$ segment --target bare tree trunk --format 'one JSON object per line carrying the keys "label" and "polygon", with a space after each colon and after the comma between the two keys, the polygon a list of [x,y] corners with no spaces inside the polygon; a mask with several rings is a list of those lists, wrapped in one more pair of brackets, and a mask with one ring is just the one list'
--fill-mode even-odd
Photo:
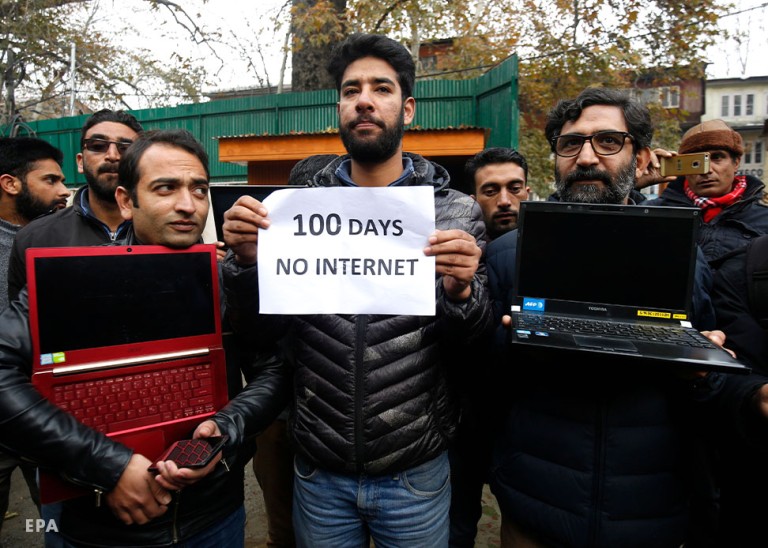
{"label": "bare tree trunk", "polygon": [[[15,79],[14,72],[16,69],[15,64],[15,53],[12,49],[8,48],[6,52],[7,58],[6,69],[3,75],[3,87],[5,88],[4,107],[3,115],[0,119],[0,125],[10,123],[16,113],[15,98]],[[0,87],[0,93],[4,90]]]}

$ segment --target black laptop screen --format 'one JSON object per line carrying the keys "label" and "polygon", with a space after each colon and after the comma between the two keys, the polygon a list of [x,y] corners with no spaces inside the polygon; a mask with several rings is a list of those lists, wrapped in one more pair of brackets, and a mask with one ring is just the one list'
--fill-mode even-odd
{"label": "black laptop screen", "polygon": [[690,215],[654,214],[651,208],[633,207],[639,211],[628,214],[626,210],[613,213],[574,208],[560,211],[546,211],[530,208],[525,211],[519,242],[517,294],[524,297],[577,302],[613,304],[623,306],[680,311],[689,309],[691,275],[690,266],[695,249],[695,219]]}
{"label": "black laptop screen", "polygon": [[232,207],[239,197],[245,195],[249,195],[260,201],[262,201],[274,191],[283,188],[298,188],[285,185],[247,185],[238,184],[234,185],[211,185],[210,190],[210,196],[216,233],[218,241],[223,241],[223,232],[222,227],[224,220],[224,213]]}
{"label": "black laptop screen", "polygon": [[210,253],[194,253],[94,256],[40,257],[35,259],[40,347],[40,353],[57,352],[170,339],[208,334],[216,331]]}

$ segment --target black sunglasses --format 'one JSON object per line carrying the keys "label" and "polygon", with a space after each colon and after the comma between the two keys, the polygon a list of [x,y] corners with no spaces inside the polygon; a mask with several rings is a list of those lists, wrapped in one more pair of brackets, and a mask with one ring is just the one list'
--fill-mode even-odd
{"label": "black sunglasses", "polygon": [[84,148],[89,151],[97,153],[106,153],[111,145],[114,144],[121,155],[125,152],[132,143],[132,141],[114,141],[97,138],[91,138],[84,140]]}

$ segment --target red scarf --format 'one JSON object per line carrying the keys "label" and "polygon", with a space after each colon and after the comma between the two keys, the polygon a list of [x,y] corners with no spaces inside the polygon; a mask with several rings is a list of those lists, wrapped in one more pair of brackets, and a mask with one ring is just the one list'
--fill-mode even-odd
{"label": "red scarf", "polygon": [[695,205],[703,210],[704,221],[708,222],[720,213],[725,208],[742,199],[747,186],[746,176],[735,176],[733,189],[727,194],[717,197],[705,197],[699,196],[691,190],[687,179],[685,180],[684,189],[687,196]]}

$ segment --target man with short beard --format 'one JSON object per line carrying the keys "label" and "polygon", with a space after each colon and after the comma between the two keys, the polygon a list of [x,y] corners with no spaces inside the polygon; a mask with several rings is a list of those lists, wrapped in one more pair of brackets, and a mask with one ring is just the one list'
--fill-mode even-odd
{"label": "man with short beard", "polygon": [[31,137],[18,137],[14,138],[0,138],[0,310],[8,304],[7,280],[8,260],[15,235],[22,227],[39,216],[64,208],[71,193],[64,184],[65,179],[61,166],[63,159],[61,151],[44,140]]}
{"label": "man with short beard", "polygon": [[[0,312],[8,305],[6,276],[8,259],[15,234],[33,219],[50,211],[64,208],[70,193],[64,183],[65,178],[61,168],[63,156],[61,151],[42,139],[27,137],[0,138]],[[12,472],[19,467],[28,486],[32,500],[39,507],[39,494],[36,481],[36,466],[0,452],[0,532],[8,507]]]}
{"label": "man with short beard", "polygon": [[13,301],[26,283],[26,249],[32,247],[55,247],[97,245],[111,242],[123,236],[130,224],[122,219],[115,198],[115,192],[118,182],[117,170],[121,156],[143,128],[134,116],[124,111],[114,111],[105,109],[95,113],[86,121],[81,130],[81,149],[76,158],[79,172],[84,174],[87,184],[78,190],[73,200],[73,206],[37,219],[19,231],[16,236],[9,261],[8,274],[8,297]]}
{"label": "man with short beard", "polygon": [[484,334],[490,319],[482,258],[484,231],[481,209],[469,196],[448,187],[449,175],[443,167],[401,149],[404,126],[411,123],[415,113],[413,57],[402,44],[381,35],[353,34],[333,51],[328,67],[339,91],[339,130],[348,154],[333,161],[313,176],[309,186],[340,187],[429,186],[434,193],[436,231],[429,238],[424,254],[435,257],[435,286],[436,312],[435,316],[310,314],[258,316],[258,232],[268,228],[269,216],[262,203],[250,197],[241,197],[225,215],[224,238],[231,250],[222,264],[228,311],[234,330],[253,340],[266,334],[258,328],[266,323],[281,336],[294,378],[294,395],[289,422],[295,449],[293,515],[297,547],[369,546],[371,539],[375,545],[448,547],[450,488],[447,449],[456,429],[457,409],[447,378],[451,354]]}
{"label": "man with short beard", "polygon": [[[701,457],[698,427],[707,421],[699,418],[704,410],[721,404],[723,373],[678,375],[672,367],[650,370],[621,355],[583,357],[578,365],[571,356],[517,348],[509,344],[510,302],[515,273],[516,233],[511,231],[489,243],[487,259],[489,287],[497,323],[497,384],[506,388],[491,468],[490,484],[502,514],[501,546],[542,547],[546,546],[595,547],[637,546],[676,547],[692,542],[692,528],[707,525],[691,505],[705,489],[695,457]],[[556,200],[585,203],[630,204],[634,178],[642,174],[650,160],[653,129],[648,109],[617,89],[587,88],[576,99],[560,101],[547,117],[546,134],[555,155]],[[714,328],[714,309],[707,293],[712,278],[700,252],[691,322],[698,330]],[[612,280],[630,295],[637,280]],[[627,235],[626,246],[642,245],[643,234]],[[725,339],[722,331],[704,333],[721,345]],[[561,272],[566,282],[570,272]]]}

